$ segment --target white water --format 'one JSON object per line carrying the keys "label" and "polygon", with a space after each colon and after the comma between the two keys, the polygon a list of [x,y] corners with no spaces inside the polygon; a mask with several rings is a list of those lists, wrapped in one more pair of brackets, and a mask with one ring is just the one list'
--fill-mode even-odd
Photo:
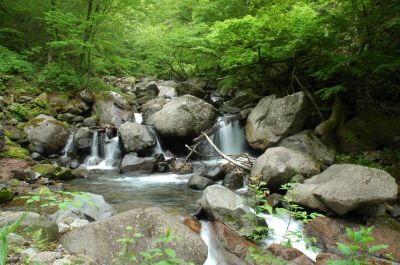
{"label": "white water", "polygon": [[96,130],[93,134],[93,137],[91,141],[91,152],[90,156],[86,159],[85,164],[88,167],[96,165],[100,162],[99,151],[99,147],[98,149],[99,142],[98,133]]}
{"label": "white water", "polygon": [[159,136],[159,135],[154,127],[150,126],[148,126],[148,128],[153,135],[155,139],[156,143],[154,147],[153,148],[153,154],[162,154],[166,155],[165,154],[164,148],[163,150],[161,143],[161,140]]}
{"label": "white water", "polygon": [[[86,159],[85,163],[85,167],[90,170],[95,169],[105,170],[114,169],[114,164],[116,160],[120,158],[121,152],[119,146],[119,140],[118,136],[110,139],[105,134],[103,138],[102,136],[100,143],[97,130],[93,135],[91,147],[91,155]],[[99,149],[99,145],[101,146],[104,156],[100,158]]]}
{"label": "white water", "polygon": [[123,182],[126,186],[143,187],[156,184],[177,184],[186,183],[188,180],[190,175],[165,174],[150,174],[152,175],[148,175],[140,177],[132,177],[126,176],[118,178],[111,179],[110,181],[117,182]]}
{"label": "white water", "polygon": [[142,124],[143,120],[143,118],[142,113],[134,113],[134,115],[135,123]]}
{"label": "white water", "polygon": [[73,145],[74,137],[74,133],[71,133],[69,136],[68,140],[63,150],[63,153],[62,157],[64,158],[68,157],[68,153],[72,151],[74,147]]}
{"label": "white water", "polygon": [[244,134],[244,130],[241,126],[239,120],[232,120],[232,118],[228,116],[219,117],[217,122],[222,126],[217,130],[213,137],[216,144],[223,153],[232,155],[244,153],[247,151],[247,147],[246,140]]}

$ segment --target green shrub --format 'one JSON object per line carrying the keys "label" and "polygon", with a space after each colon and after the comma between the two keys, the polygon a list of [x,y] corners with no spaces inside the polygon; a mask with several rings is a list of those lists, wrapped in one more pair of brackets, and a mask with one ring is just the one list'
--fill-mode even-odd
{"label": "green shrub", "polygon": [[9,106],[9,109],[12,114],[12,116],[20,122],[23,122],[28,120],[28,116],[29,110],[22,104],[18,103],[14,103]]}
{"label": "green shrub", "polygon": [[6,47],[0,45],[0,76],[1,76],[9,74],[24,74],[29,75],[33,73],[34,69],[33,65],[30,63],[24,60],[24,58],[20,55],[7,49]]}
{"label": "green shrub", "polygon": [[78,72],[68,63],[64,62],[65,63],[50,63],[45,66],[40,73],[38,79],[38,84],[47,90],[52,90],[61,91],[71,89],[75,89],[79,88],[82,82],[82,78]]}

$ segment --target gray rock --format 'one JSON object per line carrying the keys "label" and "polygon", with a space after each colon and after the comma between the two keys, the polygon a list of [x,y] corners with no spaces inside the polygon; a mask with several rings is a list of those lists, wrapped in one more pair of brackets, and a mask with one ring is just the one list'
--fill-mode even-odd
{"label": "gray rock", "polygon": [[45,252],[40,252],[32,256],[29,260],[31,263],[36,264],[51,264],[57,259],[61,258],[62,256],[62,254],[58,252],[48,251],[43,251]]}
{"label": "gray rock", "polygon": [[25,244],[29,242],[23,237],[17,234],[11,233],[7,235],[7,241],[9,245],[12,245],[21,247],[25,245]]}
{"label": "gray rock", "polygon": [[88,117],[90,118],[85,118],[83,121],[82,125],[86,127],[93,127],[97,125],[97,118],[95,117]]}
{"label": "gray rock", "polygon": [[163,107],[167,102],[168,101],[164,98],[156,98],[146,102],[146,103],[140,106],[140,110],[143,114],[144,121],[147,121],[148,117],[149,117],[162,109]]}
{"label": "gray rock", "polygon": [[222,183],[222,185],[230,189],[231,190],[236,190],[241,188],[244,186],[244,182],[245,176],[242,172],[237,172],[233,171],[233,172],[228,173],[225,177]]}
{"label": "gray rock", "polygon": [[325,168],[329,166],[334,163],[336,154],[334,149],[328,147],[315,135],[313,131],[309,130],[306,130],[294,135],[286,138],[280,142],[279,146],[287,148],[301,153],[307,155],[311,157],[319,162],[321,167]]}
{"label": "gray rock", "polygon": [[27,136],[32,147],[32,151],[34,151],[44,155],[54,154],[59,152],[63,149],[67,142],[69,135],[69,133],[63,124],[52,117],[41,114],[27,123],[24,130]]}
{"label": "gray rock", "polygon": [[83,90],[79,93],[80,98],[86,103],[89,104],[93,104],[95,100],[95,96],[93,92],[87,89]]}
{"label": "gray rock", "polygon": [[208,178],[215,181],[222,180],[224,178],[224,174],[225,174],[224,170],[217,166],[199,174],[202,176]]}
{"label": "gray rock", "polygon": [[68,208],[64,210],[59,210],[50,217],[55,223],[59,224],[63,222],[70,217],[80,219],[91,221],[89,222],[103,220],[110,217],[114,215],[115,211],[112,206],[111,206],[105,201],[103,196],[95,194],[88,193],[87,195],[81,195],[74,198],[71,203],[68,204]]}
{"label": "gray rock", "polygon": [[122,161],[120,169],[122,173],[131,173],[144,174],[148,174],[152,173],[155,167],[156,163],[156,159],[153,157],[139,157],[134,153],[130,153],[125,155]]}
{"label": "gray rock", "polygon": [[188,182],[189,189],[190,188],[194,190],[202,190],[211,185],[215,184],[216,183],[212,180],[208,178],[203,177],[199,175],[195,175],[191,176]]}
{"label": "gray rock", "polygon": [[118,127],[125,122],[129,121],[133,121],[134,117],[133,116],[133,110],[130,106],[126,99],[114,92],[106,92],[96,100],[95,106],[95,110],[93,114],[99,115],[99,120],[98,122],[100,126],[105,126],[109,125],[113,126]]}
{"label": "gray rock", "polygon": [[[135,233],[139,233],[145,236],[132,245],[132,253],[138,253],[158,246],[155,242],[158,237],[165,235],[166,229],[171,229],[173,233],[179,239],[175,242],[171,243],[171,247],[176,250],[177,258],[181,258],[187,261],[191,261],[195,264],[203,264],[207,257],[207,247],[200,237],[180,222],[178,218],[170,216],[158,208],[150,208],[146,209],[135,209],[114,216],[108,219],[101,221],[92,223],[83,227],[75,229],[65,235],[62,239],[62,244],[64,248],[73,253],[79,254],[83,254],[107,264],[111,264],[113,259],[118,257],[118,253],[121,249],[121,245],[115,242],[130,233],[126,229],[127,225],[132,227],[131,236]],[[135,255],[140,259],[141,255]]]}
{"label": "gray rock", "polygon": [[158,97],[163,98],[169,98],[173,99],[173,98],[177,97],[177,93],[175,89],[175,87],[177,84],[173,81],[162,81],[158,83],[158,91],[159,89]]}
{"label": "gray rock", "polygon": [[74,136],[74,145],[79,154],[83,154],[82,155],[91,153],[90,152],[91,146],[91,138],[92,132],[86,127],[80,127],[76,132]]}
{"label": "gray rock", "polygon": [[212,126],[217,116],[217,111],[213,106],[200,99],[190,95],[184,95],[186,96],[179,97],[164,105],[163,109],[149,117],[148,123],[154,125],[159,133],[164,136],[182,137],[191,136],[196,136],[207,129]]}
{"label": "gray rock", "polygon": [[34,152],[32,153],[31,154],[31,158],[36,161],[40,160],[41,159],[41,155],[39,153],[35,152]]}
{"label": "gray rock", "polygon": [[297,174],[300,174],[306,177],[309,177],[314,175],[320,173],[320,167],[318,162],[309,156],[296,152],[284,147],[274,147],[266,150],[262,156],[258,157],[255,161],[251,172],[251,176],[260,176],[264,182],[265,181],[269,189],[275,191],[279,190],[282,184],[289,182],[292,177]]}
{"label": "gray rock", "polygon": [[69,101],[68,105],[64,108],[64,112],[73,114],[78,115],[85,112],[89,110],[89,106],[82,100],[78,98],[76,98],[74,99]]}
{"label": "gray rock", "polygon": [[245,203],[244,199],[227,188],[220,185],[213,185],[208,187],[204,190],[202,195],[201,202],[202,209],[206,214],[210,220],[216,220],[221,222],[231,227],[237,231],[244,233],[248,232],[252,230],[253,223],[248,216],[248,214],[251,214],[251,210]]}
{"label": "gray rock", "polygon": [[[29,212],[28,214],[22,222],[14,233],[21,235],[25,237],[29,237],[26,231],[28,227],[32,231],[36,231],[40,229],[42,230],[41,239],[45,239],[49,242],[56,240],[59,236],[58,229],[57,225],[52,222],[43,216],[33,212]],[[17,212],[5,211],[0,213],[0,227],[5,227],[3,226],[9,225],[15,222],[24,212]]]}
{"label": "gray rock", "polygon": [[276,145],[287,136],[299,132],[303,127],[309,110],[307,100],[303,92],[299,92],[282,98],[276,98],[276,96],[268,96],[263,98],[251,112],[247,120],[245,128],[246,139],[251,147],[258,150],[264,150],[269,147]]}
{"label": "gray rock", "polygon": [[13,178],[30,183],[36,180],[37,176],[32,170],[28,169],[23,170],[18,169],[13,171]]}
{"label": "gray rock", "polygon": [[[355,210],[361,207],[368,207],[388,201],[395,200],[397,196],[398,188],[394,178],[389,174],[382,170],[357,165],[343,164],[337,164],[331,166],[322,173],[304,181],[304,183],[294,187],[293,194],[304,194],[308,199],[299,200],[294,196],[295,202],[311,208],[316,207],[308,201],[314,202],[318,200],[330,209],[340,215],[343,215],[350,211]],[[302,191],[306,188],[307,192]]]}
{"label": "gray rock", "polygon": [[118,133],[121,140],[125,152],[138,152],[142,150],[155,145],[156,141],[152,133],[148,130],[146,126],[131,122],[126,122],[120,126]]}

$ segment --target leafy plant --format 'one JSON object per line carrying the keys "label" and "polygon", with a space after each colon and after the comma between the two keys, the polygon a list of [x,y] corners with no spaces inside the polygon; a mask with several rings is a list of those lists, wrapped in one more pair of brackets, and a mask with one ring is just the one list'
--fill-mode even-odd
{"label": "leafy plant", "polygon": [[0,265],[5,265],[7,261],[8,249],[8,245],[7,236],[11,233],[17,229],[17,228],[25,218],[26,217],[28,213],[23,213],[14,223],[8,226],[5,226],[1,228],[0,233]]}
{"label": "leafy plant", "polygon": [[338,248],[345,258],[342,260],[332,260],[328,261],[328,265],[367,265],[371,264],[370,259],[372,255],[379,251],[386,249],[388,246],[383,244],[371,245],[371,244],[376,239],[372,236],[373,228],[375,227],[362,227],[357,231],[350,228],[346,228],[347,235],[351,241],[350,243],[337,243]]}
{"label": "leafy plant", "polygon": [[184,261],[184,260],[176,257],[176,251],[168,246],[168,244],[178,239],[173,235],[173,234],[171,229],[167,229],[165,235],[156,239],[154,243],[158,244],[160,248],[154,248],[145,250],[140,252],[140,257],[134,255],[136,254],[132,252],[132,248],[137,241],[144,237],[141,234],[133,232],[133,228],[130,226],[126,227],[127,234],[122,238],[116,241],[121,244],[121,249],[117,257],[113,262],[118,265],[128,265],[132,264],[149,265],[172,265],[176,264],[185,265],[194,265],[194,263]]}
{"label": "leafy plant", "polygon": [[26,121],[28,120],[28,116],[29,110],[22,104],[18,103],[14,103],[9,106],[9,110],[10,110],[14,118],[21,122]]}

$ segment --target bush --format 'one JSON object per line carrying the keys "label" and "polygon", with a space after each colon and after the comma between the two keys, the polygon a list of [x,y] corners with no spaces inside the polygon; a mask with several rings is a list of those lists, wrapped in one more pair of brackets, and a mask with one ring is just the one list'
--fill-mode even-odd
{"label": "bush", "polygon": [[34,69],[34,68],[32,64],[24,60],[24,58],[20,55],[14,52],[9,50],[5,47],[0,45],[0,76],[4,75],[13,74],[20,74],[29,75],[33,73]]}
{"label": "bush", "polygon": [[43,87],[47,90],[57,90],[64,91],[62,90],[72,89],[74,90],[80,87],[82,83],[82,78],[78,72],[69,64],[64,62],[65,63],[50,63],[45,66],[40,73],[38,80],[38,84]]}

